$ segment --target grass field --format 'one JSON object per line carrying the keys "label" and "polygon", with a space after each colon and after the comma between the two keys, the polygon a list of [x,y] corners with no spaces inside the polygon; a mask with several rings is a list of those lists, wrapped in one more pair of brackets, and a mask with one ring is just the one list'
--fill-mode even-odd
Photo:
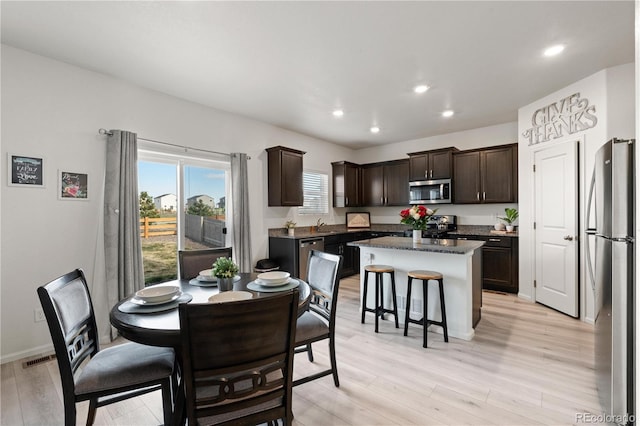
{"label": "grass field", "polygon": [[[141,239],[143,261],[145,278],[146,285],[172,280],[177,278],[177,237],[175,236],[158,236]],[[207,248],[208,247],[192,240],[186,239],[185,246],[187,250]]]}
{"label": "grass field", "polygon": [[160,239],[156,237],[146,239],[142,239],[142,250],[145,278],[145,284],[151,284],[171,280],[177,278],[177,244],[174,237],[172,242],[165,239]]}

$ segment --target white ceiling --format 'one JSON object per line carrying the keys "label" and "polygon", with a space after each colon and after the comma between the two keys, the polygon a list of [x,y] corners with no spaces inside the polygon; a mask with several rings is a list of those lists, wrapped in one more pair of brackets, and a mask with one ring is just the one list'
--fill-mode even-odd
{"label": "white ceiling", "polygon": [[[0,1],[2,43],[110,75],[168,94],[354,148],[408,140],[518,120],[517,109],[601,69],[634,61],[634,1],[393,2],[110,2]],[[542,58],[542,49],[556,43],[567,44],[564,54],[553,58]],[[416,83],[426,83],[432,88],[420,97],[411,91]],[[439,113],[448,108],[456,110],[454,117],[445,120]],[[333,117],[330,111],[339,107],[346,112],[340,120]],[[382,131],[374,136],[368,129],[376,123]]]}

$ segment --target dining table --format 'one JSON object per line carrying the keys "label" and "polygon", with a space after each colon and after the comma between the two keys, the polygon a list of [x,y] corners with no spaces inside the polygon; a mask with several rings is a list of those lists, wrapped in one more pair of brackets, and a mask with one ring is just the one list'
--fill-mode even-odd
{"label": "dining table", "polygon": [[[120,335],[129,340],[146,345],[179,348],[181,343],[179,317],[177,307],[179,303],[210,303],[210,298],[220,293],[218,286],[213,282],[199,281],[195,279],[178,279],[159,283],[158,286],[178,286],[181,292],[179,298],[168,305],[142,306],[132,303],[133,295],[120,301],[110,311],[110,322],[118,331]],[[250,292],[253,298],[270,297],[281,291],[286,291],[293,287],[296,281],[299,294],[299,315],[306,311],[311,297],[311,288],[305,281],[295,278],[288,286],[269,288],[258,286],[255,281],[257,277],[257,273],[240,273],[234,278],[232,291]]]}

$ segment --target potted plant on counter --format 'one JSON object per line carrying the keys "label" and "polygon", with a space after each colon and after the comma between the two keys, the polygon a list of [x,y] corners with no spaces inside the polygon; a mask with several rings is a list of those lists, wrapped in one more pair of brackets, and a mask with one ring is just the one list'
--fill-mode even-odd
{"label": "potted plant on counter", "polygon": [[503,217],[499,217],[497,218],[503,220],[506,224],[506,231],[509,232],[513,232],[515,227],[513,224],[518,217],[519,215],[517,209],[513,208],[505,208],[505,216]]}
{"label": "potted plant on counter", "polygon": [[290,236],[294,236],[294,232],[296,224],[296,223],[290,220],[288,220],[285,224],[285,228],[287,229],[289,237]]}
{"label": "potted plant on counter", "polygon": [[213,275],[218,278],[218,286],[220,291],[228,291],[233,289],[233,281],[235,277],[239,270],[238,266],[233,262],[231,258],[223,257],[217,259],[213,265]]}
{"label": "potted plant on counter", "polygon": [[437,211],[437,209],[429,209],[422,205],[417,206],[412,206],[411,208],[402,210],[400,213],[401,218],[400,222],[411,226],[413,230],[413,242],[417,243],[421,243],[422,239],[422,231],[426,229],[428,223]]}

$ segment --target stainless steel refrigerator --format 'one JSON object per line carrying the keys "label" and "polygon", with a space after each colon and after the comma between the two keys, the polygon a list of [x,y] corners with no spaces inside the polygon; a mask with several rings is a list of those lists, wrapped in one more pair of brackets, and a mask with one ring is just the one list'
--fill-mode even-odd
{"label": "stainless steel refrigerator", "polygon": [[[634,398],[634,328],[635,320],[634,297],[635,256],[634,195],[635,167],[634,140],[613,139],[599,149],[596,156],[589,202],[594,202],[593,210],[589,207],[595,216],[595,228],[588,229],[588,240],[595,241],[595,264],[589,266],[593,286],[596,312],[595,331],[595,356],[598,392],[603,410],[611,423],[627,424],[635,413]],[[591,259],[588,241],[587,246],[587,260]]]}

